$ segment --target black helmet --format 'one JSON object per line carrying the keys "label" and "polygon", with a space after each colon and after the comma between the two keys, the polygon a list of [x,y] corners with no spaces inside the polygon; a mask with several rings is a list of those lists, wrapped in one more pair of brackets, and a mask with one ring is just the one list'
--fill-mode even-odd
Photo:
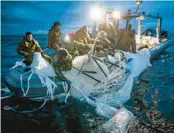
{"label": "black helmet", "polygon": [[61,25],[60,22],[56,21],[55,23],[54,21],[54,26],[58,26]]}
{"label": "black helmet", "polygon": [[60,58],[66,58],[69,54],[67,50],[65,49],[61,49],[63,48],[60,49],[57,51]]}

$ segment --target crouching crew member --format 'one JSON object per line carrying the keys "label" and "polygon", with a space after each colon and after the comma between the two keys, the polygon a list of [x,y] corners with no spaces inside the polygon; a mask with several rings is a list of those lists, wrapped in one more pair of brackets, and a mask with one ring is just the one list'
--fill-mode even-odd
{"label": "crouching crew member", "polygon": [[61,49],[57,49],[56,54],[53,56],[52,61],[52,65],[54,69],[57,76],[57,79],[63,82],[63,81],[67,83],[68,84],[72,83],[68,80],[67,79],[63,74],[62,72],[64,71],[68,71],[71,70],[72,66],[72,60],[73,60],[71,55],[69,54],[67,50],[60,48]]}
{"label": "crouching crew member", "polygon": [[31,32],[27,32],[24,39],[22,41],[18,46],[17,51],[18,54],[24,56],[25,58],[24,62],[26,65],[30,65],[32,62],[34,53],[36,52],[40,52],[45,59],[50,63],[51,63],[51,58],[45,54],[43,54],[42,50],[38,42],[34,39],[32,34]]}

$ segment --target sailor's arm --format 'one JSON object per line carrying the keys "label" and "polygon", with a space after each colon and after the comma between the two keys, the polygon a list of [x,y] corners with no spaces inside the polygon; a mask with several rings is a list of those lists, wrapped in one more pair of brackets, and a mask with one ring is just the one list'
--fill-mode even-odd
{"label": "sailor's arm", "polygon": [[55,71],[56,75],[58,80],[63,82],[64,81],[68,80],[67,79],[63,74],[60,68],[56,68]]}
{"label": "sailor's arm", "polygon": [[67,79],[63,74],[59,65],[58,62],[53,60],[52,63],[52,65],[55,71],[57,79],[60,81],[66,81]]}
{"label": "sailor's arm", "polygon": [[109,41],[106,37],[104,40],[106,44],[110,45],[110,46],[114,45],[110,42],[112,41]]}
{"label": "sailor's arm", "polygon": [[134,38],[131,39],[132,52],[135,53],[136,53],[136,42]]}
{"label": "sailor's arm", "polygon": [[116,37],[116,29],[113,23],[110,24],[112,32],[114,37]]}
{"label": "sailor's arm", "polygon": [[51,35],[52,34],[50,30],[48,33],[48,48],[52,48],[51,45],[51,38],[52,40]]}
{"label": "sailor's arm", "polygon": [[89,45],[75,41],[74,42],[74,43],[77,49],[82,48],[89,48]]}
{"label": "sailor's arm", "polygon": [[85,44],[93,44],[95,40],[94,39],[90,37],[89,33],[88,32],[84,39],[88,42]]}
{"label": "sailor's arm", "polygon": [[42,50],[39,44],[36,40],[34,40],[35,42],[36,47],[35,48],[35,52],[39,52],[42,53]]}
{"label": "sailor's arm", "polygon": [[89,37],[88,40],[89,44],[93,44],[95,41],[95,39]]}
{"label": "sailor's arm", "polygon": [[26,52],[22,49],[25,48],[23,46],[23,42],[22,42],[18,45],[17,52],[20,56],[21,55],[26,56]]}

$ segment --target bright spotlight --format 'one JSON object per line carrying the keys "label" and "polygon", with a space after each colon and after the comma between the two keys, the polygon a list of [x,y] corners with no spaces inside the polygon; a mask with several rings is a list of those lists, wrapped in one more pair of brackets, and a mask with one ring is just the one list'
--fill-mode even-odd
{"label": "bright spotlight", "polygon": [[139,5],[142,3],[142,0],[136,0],[136,4]]}
{"label": "bright spotlight", "polygon": [[69,35],[65,35],[64,41],[67,42],[71,41],[70,40],[70,39]]}
{"label": "bright spotlight", "polygon": [[120,19],[120,12],[116,11],[114,12],[113,13],[113,17],[117,19]]}
{"label": "bright spotlight", "polygon": [[104,11],[100,8],[93,8],[90,13],[91,19],[94,20],[101,20],[104,14]]}

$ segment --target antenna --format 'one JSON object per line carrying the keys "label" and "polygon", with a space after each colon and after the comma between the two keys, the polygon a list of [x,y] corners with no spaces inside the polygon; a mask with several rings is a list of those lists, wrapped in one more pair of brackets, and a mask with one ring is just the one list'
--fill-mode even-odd
{"label": "antenna", "polygon": [[139,10],[140,5],[142,2],[142,0],[136,0],[137,8],[135,13],[137,13]]}

